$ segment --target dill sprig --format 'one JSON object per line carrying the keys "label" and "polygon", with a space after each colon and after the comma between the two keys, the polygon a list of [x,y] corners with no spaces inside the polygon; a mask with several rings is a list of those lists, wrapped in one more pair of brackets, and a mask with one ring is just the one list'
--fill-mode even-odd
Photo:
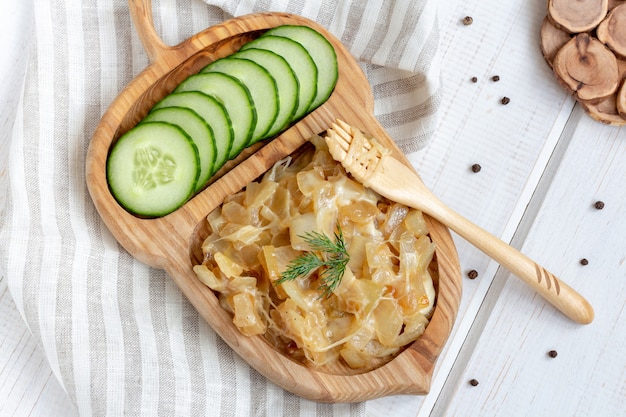
{"label": "dill sprig", "polygon": [[318,288],[322,293],[322,297],[328,297],[339,285],[344,274],[350,258],[346,246],[344,237],[341,228],[337,224],[337,230],[334,234],[334,242],[325,234],[316,231],[308,232],[303,235],[299,235],[308,245],[311,250],[294,259],[287,265],[287,269],[281,274],[281,278],[276,283],[277,285],[309,274],[313,271],[323,267],[323,269],[319,276],[322,282]]}

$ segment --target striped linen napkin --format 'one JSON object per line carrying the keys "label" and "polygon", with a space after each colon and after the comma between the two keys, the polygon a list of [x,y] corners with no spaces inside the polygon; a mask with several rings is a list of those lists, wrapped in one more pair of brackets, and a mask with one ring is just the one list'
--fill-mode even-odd
{"label": "striped linen napkin", "polygon": [[[322,404],[303,400],[271,384],[233,353],[201,318],[163,271],[152,269],[134,259],[119,246],[99,218],[86,189],[84,172],[87,146],[100,118],[114,98],[149,63],[133,28],[125,0],[34,0],[34,30],[22,99],[19,106],[7,158],[6,174],[1,177],[7,192],[0,219],[0,267],[19,310],[79,414],[85,416],[217,416],[278,415],[299,416],[365,415],[366,404]],[[375,94],[375,114],[404,152],[414,152],[427,145],[434,129],[441,94],[438,50],[439,44],[435,0],[360,1],[246,0],[155,0],[153,7],[156,28],[166,43],[173,45],[211,25],[232,17],[259,11],[286,11],[316,20],[338,37],[361,63]]]}

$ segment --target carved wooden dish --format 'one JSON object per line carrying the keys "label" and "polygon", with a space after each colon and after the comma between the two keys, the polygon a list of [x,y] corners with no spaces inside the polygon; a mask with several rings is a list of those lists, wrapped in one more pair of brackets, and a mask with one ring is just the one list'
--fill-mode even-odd
{"label": "carved wooden dish", "polygon": [[[397,157],[410,166],[408,162],[373,116],[373,98],[368,82],[360,68],[342,44],[320,25],[298,16],[276,13],[250,15],[230,20],[210,28],[173,47],[165,46],[156,34],[152,21],[151,5],[148,0],[129,0],[129,7],[142,41],[152,63],[120,93],[103,116],[90,143],[87,158],[87,184],[94,203],[103,221],[122,246],[137,259],[151,266],[165,270],[201,315],[234,351],[267,378],[289,391],[312,400],[328,402],[361,401],[394,394],[424,394],[428,392],[435,363],[450,333],[457,313],[461,290],[460,270],[455,248],[448,229],[432,219],[427,217],[432,240],[437,244],[435,281],[437,293],[436,307],[430,323],[421,337],[389,362],[371,371],[360,372],[340,367],[332,369],[312,369],[293,360],[279,352],[262,337],[244,337],[232,323],[232,318],[220,305],[214,293],[197,279],[192,267],[202,259],[200,245],[207,233],[206,214],[222,203],[225,196],[237,192],[268,169],[277,161],[297,150],[313,135],[325,131],[337,117],[381,139]],[[137,123],[155,103],[169,93],[185,78],[216,59],[233,53],[244,43],[260,35],[263,31],[284,24],[308,25],[327,37],[336,49],[339,65],[339,79],[333,94],[327,102],[295,125],[263,146],[252,149],[224,168],[211,185],[176,211],[162,218],[142,219],[130,214],[119,205],[110,193],[106,179],[106,160],[110,148],[121,135]]]}

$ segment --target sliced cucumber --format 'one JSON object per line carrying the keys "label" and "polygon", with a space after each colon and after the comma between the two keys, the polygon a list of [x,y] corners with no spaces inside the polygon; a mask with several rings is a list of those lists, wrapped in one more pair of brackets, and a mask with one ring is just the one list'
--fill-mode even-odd
{"label": "sliced cucumber", "polygon": [[239,52],[211,63],[198,74],[192,75],[185,80],[169,95],[156,104],[142,122],[119,138],[112,147],[107,160],[107,180],[112,194],[128,212],[144,217],[155,217],[167,215],[181,206],[196,192],[200,191],[214,174],[230,159],[234,158],[247,146],[257,141],[276,135],[320,105],[330,96],[338,78],[337,57],[332,46],[322,35],[310,28],[302,26],[283,26],[271,29],[255,40],[244,45]]}
{"label": "sliced cucumber", "polygon": [[242,83],[232,76],[218,72],[211,72],[192,75],[185,80],[174,90],[175,92],[198,91],[213,97],[222,103],[232,123],[233,131],[233,142],[229,152],[228,158],[231,159],[238,155],[250,141],[256,122],[256,112],[252,98],[249,91]]}
{"label": "sliced cucumber", "polygon": [[272,126],[278,114],[279,106],[276,83],[274,79],[266,69],[260,65],[252,61],[245,59],[238,59],[231,56],[217,60],[203,68],[201,73],[208,73],[215,72],[227,74],[234,77],[244,84],[250,93],[253,101],[257,116],[256,124],[248,145],[259,140],[264,139]]}
{"label": "sliced cucumber", "polygon": [[232,57],[252,60],[266,69],[274,79],[276,83],[279,103],[279,110],[275,122],[266,135],[268,137],[274,136],[286,128],[292,120],[298,105],[298,81],[293,71],[285,59],[276,53],[266,50],[252,48],[238,52]]}
{"label": "sliced cucumber", "polygon": [[215,141],[216,153],[214,168],[211,176],[228,160],[233,141],[233,127],[224,106],[213,97],[195,91],[174,93],[167,96],[159,102],[153,107],[153,111],[163,108],[172,107],[183,107],[194,111],[211,127]]}
{"label": "sliced cucumber", "polygon": [[112,194],[127,211],[143,217],[155,217],[167,215],[183,205],[193,194],[200,172],[200,164],[197,147],[187,134],[177,126],[162,122],[146,122],[138,125],[119,138],[113,147],[107,161],[107,180]]}
{"label": "sliced cucumber", "polygon": [[336,53],[331,43],[321,34],[315,30],[306,26],[284,25],[272,29],[265,33],[265,36],[280,36],[288,38],[299,43],[307,50],[317,67],[317,92],[316,96],[308,110],[312,111],[327,100],[332,92],[337,81],[338,75],[338,69]]}
{"label": "sliced cucumber", "polygon": [[214,172],[214,167],[216,152],[216,148],[212,130],[206,122],[196,113],[190,109],[179,107],[167,107],[154,110],[145,117],[142,122],[166,122],[178,126],[190,137],[197,147],[200,163],[200,172],[195,189],[196,192],[202,189]]}
{"label": "sliced cucumber", "polygon": [[294,117],[294,121],[306,115],[311,104],[316,96],[317,87],[316,83],[317,77],[317,68],[313,60],[304,47],[297,42],[280,36],[264,35],[244,45],[240,50],[246,50],[252,48],[268,50],[273,52],[283,57],[289,64],[297,78],[299,83],[299,103]]}

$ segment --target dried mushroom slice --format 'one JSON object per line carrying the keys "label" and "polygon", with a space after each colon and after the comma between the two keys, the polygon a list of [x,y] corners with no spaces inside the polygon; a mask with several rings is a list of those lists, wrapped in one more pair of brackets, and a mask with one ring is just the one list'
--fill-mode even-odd
{"label": "dried mushroom slice", "polygon": [[[619,78],[622,80],[622,87],[615,93],[598,101],[598,100],[587,101],[583,100],[579,100],[588,115],[594,119],[605,124],[616,126],[626,126],[626,87],[623,86],[626,81],[626,60],[622,59],[618,59]],[[620,110],[620,99],[621,101],[622,110]]]}
{"label": "dried mushroom slice", "polygon": [[541,28],[540,39],[541,37],[541,50],[544,57],[548,64],[552,67],[554,58],[559,50],[571,39],[571,35],[568,33],[558,28],[546,17],[543,21]]}
{"label": "dried mushroom slice", "polygon": [[601,41],[617,54],[622,57],[626,57],[626,3],[625,3],[614,8],[600,24],[597,29],[597,38]]}
{"label": "dried mushroom slice", "polygon": [[622,83],[622,85],[618,92],[616,99],[616,104],[617,110],[621,117],[626,119],[626,78]]}
{"label": "dried mushroom slice", "polygon": [[585,33],[577,35],[561,48],[555,57],[553,65],[555,73],[566,88],[575,93],[580,100],[599,100],[613,94],[618,88],[620,79],[617,58],[603,43]]}
{"label": "dried mushroom slice", "polygon": [[578,100],[589,116],[598,121],[608,125],[617,126],[621,126],[626,125],[626,119],[619,114],[616,105],[616,96],[613,94],[606,98],[605,98],[598,102],[591,102],[582,100]]}
{"label": "dried mushroom slice", "polygon": [[577,33],[591,31],[604,19],[608,11],[608,0],[549,0],[548,5],[548,14],[557,27],[561,28],[571,33]]}

